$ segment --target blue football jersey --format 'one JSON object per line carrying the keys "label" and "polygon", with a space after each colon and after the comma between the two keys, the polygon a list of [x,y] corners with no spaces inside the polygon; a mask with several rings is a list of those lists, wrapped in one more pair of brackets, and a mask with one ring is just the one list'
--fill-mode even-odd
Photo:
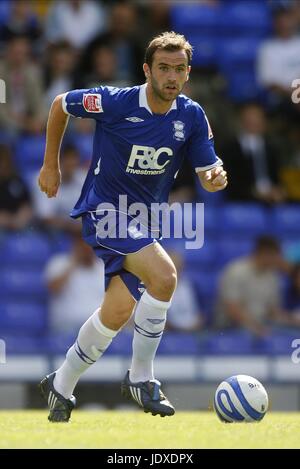
{"label": "blue football jersey", "polygon": [[70,91],[64,95],[63,104],[64,111],[72,116],[83,118],[92,118],[96,121],[91,164],[79,199],[71,213],[72,218],[77,218],[86,212],[96,210],[100,203],[110,203],[118,206],[119,195],[127,195],[128,204],[140,201],[150,208],[152,203],[166,202],[175,177],[184,159],[188,158],[195,171],[207,170],[223,163],[215,154],[212,133],[206,116],[200,105],[182,94],[174,100],[170,109],[166,114],[153,114],[147,102],[146,91],[146,84],[129,88],[119,88],[104,86],[95,88]]}

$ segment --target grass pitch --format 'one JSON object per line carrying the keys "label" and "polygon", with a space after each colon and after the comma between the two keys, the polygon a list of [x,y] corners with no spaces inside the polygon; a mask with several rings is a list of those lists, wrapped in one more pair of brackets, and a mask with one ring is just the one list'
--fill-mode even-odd
{"label": "grass pitch", "polygon": [[48,423],[46,411],[0,411],[0,448],[147,448],[151,449],[160,448],[300,448],[300,413],[279,413],[271,412],[259,423],[245,423],[225,424],[220,422],[213,412],[177,412],[173,417],[159,418],[141,412],[109,411],[82,411],[78,410],[73,413],[72,422],[58,424]]}

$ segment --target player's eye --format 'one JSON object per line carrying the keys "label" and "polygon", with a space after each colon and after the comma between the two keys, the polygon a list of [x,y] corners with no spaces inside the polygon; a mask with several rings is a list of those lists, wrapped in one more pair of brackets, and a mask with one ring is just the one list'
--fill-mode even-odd
{"label": "player's eye", "polygon": [[166,66],[160,66],[160,70],[165,71],[169,70],[168,69],[168,67]]}

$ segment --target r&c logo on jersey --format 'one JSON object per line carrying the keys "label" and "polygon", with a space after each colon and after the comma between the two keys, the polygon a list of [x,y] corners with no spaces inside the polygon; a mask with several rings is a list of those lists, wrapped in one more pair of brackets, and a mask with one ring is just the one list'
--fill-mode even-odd
{"label": "r&c logo on jersey", "polygon": [[180,141],[184,141],[185,139],[185,133],[184,129],[185,125],[182,121],[173,121],[173,125],[174,139]]}
{"label": "r&c logo on jersey", "polygon": [[166,156],[172,156],[173,152],[171,148],[166,147],[162,147],[156,150],[154,147],[143,146],[137,145],[133,145],[131,153],[126,170],[126,172],[133,174],[152,175],[161,174],[165,172],[165,168],[170,161],[169,157],[166,161]]}

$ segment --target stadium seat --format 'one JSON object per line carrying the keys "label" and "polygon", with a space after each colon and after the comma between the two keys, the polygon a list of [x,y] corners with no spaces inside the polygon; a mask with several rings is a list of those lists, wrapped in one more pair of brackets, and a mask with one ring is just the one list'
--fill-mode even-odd
{"label": "stadium seat", "polygon": [[269,230],[270,226],[270,219],[268,210],[258,204],[244,203],[232,203],[224,206],[222,210],[220,210],[219,218],[220,228],[224,234],[232,233],[233,234],[244,234],[250,236],[258,235]]}
{"label": "stadium seat", "polygon": [[258,85],[255,71],[252,66],[247,70],[237,71],[233,71],[226,74],[228,84],[227,93],[229,97],[236,102],[242,102],[254,100],[259,100],[262,92],[260,86]]}
{"label": "stadium seat", "polygon": [[73,145],[75,146],[78,151],[80,155],[80,159],[82,164],[90,162],[92,157],[93,145],[93,135],[89,134],[78,134],[77,137],[72,140]]}
{"label": "stadium seat", "polygon": [[198,355],[200,351],[200,341],[199,334],[195,333],[177,332],[165,331],[159,346],[159,354],[163,355]]}
{"label": "stadium seat", "polygon": [[0,298],[11,299],[11,300],[16,298],[29,299],[37,301],[45,301],[47,297],[47,292],[43,276],[43,272],[39,269],[33,270],[22,270],[14,268],[8,268],[0,270]]}
{"label": "stadium seat", "polygon": [[200,30],[204,34],[216,34],[218,29],[220,8],[217,6],[213,6],[197,4],[174,4],[170,9],[171,24],[173,29],[187,35],[195,33],[197,34]]}
{"label": "stadium seat", "polygon": [[51,246],[53,250],[53,254],[62,253],[66,253],[71,252],[73,240],[72,242],[72,237],[66,233],[60,232],[56,232],[55,234],[54,232],[51,241]]}
{"label": "stadium seat", "polygon": [[5,340],[6,350],[6,355],[17,354],[23,355],[26,354],[41,354],[42,348],[42,341],[40,335],[25,335],[19,332],[14,331],[6,332],[5,330],[1,330],[1,339]]}
{"label": "stadium seat", "polygon": [[26,135],[18,139],[15,150],[15,162],[21,173],[26,172],[35,172],[40,169],[43,163],[43,159],[45,148],[45,144],[46,140],[44,135]]}
{"label": "stadium seat", "polygon": [[213,205],[207,204],[205,204],[204,209],[204,225],[205,235],[208,234],[217,234],[219,230],[219,210],[222,210],[222,208],[217,207]]}
{"label": "stadium seat", "polygon": [[262,353],[273,355],[291,355],[293,350],[292,345],[293,340],[299,336],[298,329],[284,329],[284,326],[281,331],[275,330],[271,335],[264,338],[260,340],[257,344],[257,349]]}
{"label": "stadium seat", "polygon": [[231,74],[237,71],[250,71],[254,69],[258,49],[261,43],[261,40],[257,38],[230,38],[223,40],[219,43],[217,51],[217,62],[220,69],[225,75],[229,73]]}
{"label": "stadium seat", "polygon": [[220,273],[221,272],[217,271],[202,270],[200,265],[197,270],[185,270],[185,272],[188,277],[193,284],[196,289],[199,293],[200,297],[207,295],[215,296],[218,280]]}
{"label": "stadium seat", "polygon": [[132,346],[133,330],[127,329],[123,329],[116,337],[112,342],[106,353],[108,354],[115,355],[131,355],[132,351]]}
{"label": "stadium seat", "polygon": [[225,35],[231,35],[233,34],[241,36],[247,36],[266,37],[271,31],[271,15],[267,3],[261,0],[235,0],[237,1],[224,2],[220,11],[219,26],[219,31]]}
{"label": "stadium seat", "polygon": [[278,206],[273,209],[272,218],[272,224],[277,235],[284,237],[290,235],[298,235],[300,238],[300,209],[298,204],[293,205],[282,205]]}
{"label": "stadium seat", "polygon": [[0,304],[0,330],[5,329],[11,329],[11,331],[20,331],[24,332],[27,331],[31,334],[38,333],[44,331],[47,323],[47,309],[44,303],[19,301],[4,302],[1,297]]}
{"label": "stadium seat", "polygon": [[228,330],[214,333],[208,334],[204,342],[204,350],[206,354],[217,355],[230,355],[251,354],[253,351],[253,338],[251,334],[246,331],[238,330]]}
{"label": "stadium seat", "polygon": [[202,248],[198,249],[186,249],[183,254],[184,254],[184,258],[186,265],[191,269],[197,270],[205,268],[212,268],[216,261],[216,247],[213,239],[208,237],[208,238],[204,240],[204,244]]}
{"label": "stadium seat", "polygon": [[47,354],[52,355],[56,355],[65,354],[67,349],[73,344],[77,336],[78,332],[62,333],[57,332],[53,333],[48,331],[48,333],[42,338],[41,343],[41,351]]}
{"label": "stadium seat", "polygon": [[223,266],[229,262],[242,256],[246,256],[250,254],[253,250],[254,245],[254,241],[250,238],[233,238],[229,239],[224,237],[224,238],[219,240],[216,244],[215,248],[216,252],[216,262],[219,267]]}
{"label": "stadium seat", "polygon": [[0,258],[1,266],[5,265],[6,266],[10,265],[15,266],[44,266],[51,255],[51,246],[47,236],[37,232],[31,232],[21,232],[7,236],[1,239],[0,244]]}
{"label": "stadium seat", "polygon": [[216,295],[218,287],[218,282],[220,274],[220,270],[201,270],[202,265],[198,270],[187,270],[186,275],[188,276],[192,283],[196,293],[199,305],[199,309],[202,315],[206,326],[211,324],[213,320],[214,307],[216,299]]}
{"label": "stadium seat", "polygon": [[201,67],[214,66],[216,62],[216,53],[218,45],[218,40],[214,35],[208,34],[204,34],[200,31],[196,34],[186,34],[189,41],[193,46],[193,50],[192,67]]}

